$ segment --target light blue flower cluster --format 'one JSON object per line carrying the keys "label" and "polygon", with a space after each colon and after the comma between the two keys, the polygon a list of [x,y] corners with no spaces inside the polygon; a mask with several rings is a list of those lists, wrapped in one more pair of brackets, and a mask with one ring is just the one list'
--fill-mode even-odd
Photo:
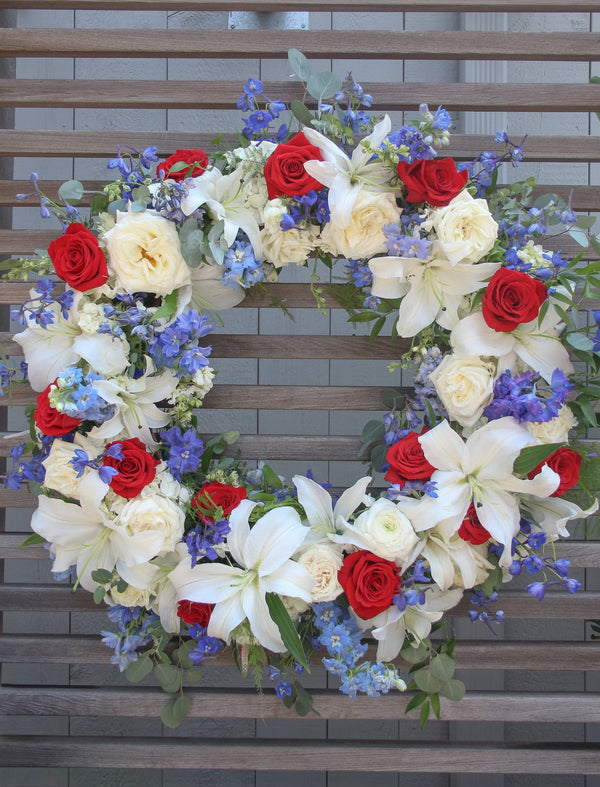
{"label": "light blue flower cluster", "polygon": [[521,375],[513,376],[510,370],[503,372],[497,379],[494,386],[494,399],[483,411],[489,421],[511,415],[521,423],[526,422],[542,423],[557,417],[560,409],[565,404],[567,395],[574,387],[562,370],[555,369],[549,385],[544,382],[539,373],[527,370]]}
{"label": "light blue flower cluster", "polygon": [[42,445],[42,451],[32,455],[30,461],[22,460],[25,444],[20,444],[12,447],[9,452],[12,462],[12,468],[6,475],[4,479],[4,487],[15,490],[21,489],[23,483],[33,482],[38,483],[43,483],[45,476],[45,469],[42,462],[47,453],[47,448],[54,438],[45,437],[46,446]]}
{"label": "light blue flower cluster", "polygon": [[383,226],[383,231],[388,252],[392,256],[423,259],[427,259],[430,253],[432,242],[425,239],[408,234],[406,234],[404,229],[394,224]]}
{"label": "light blue flower cluster", "polygon": [[118,632],[101,631],[102,642],[109,647],[114,649],[115,653],[110,659],[111,663],[118,665],[122,673],[130,664],[137,660],[141,649],[152,641],[152,635],[148,633],[148,629],[151,625],[159,620],[158,616],[150,613],[140,607],[131,608],[119,605],[108,608],[107,612],[109,619],[118,626]]}
{"label": "light blue flower cluster", "polygon": [[367,644],[361,641],[362,633],[348,611],[332,601],[312,605],[315,616],[315,625],[319,632],[316,642],[317,646],[326,648],[330,658],[323,658],[323,664],[327,670],[341,679],[340,691],[353,698],[360,692],[374,697],[387,692],[394,687],[402,689],[406,686],[399,676],[395,667],[378,662],[359,661],[367,652]]}
{"label": "light blue flower cluster", "polygon": [[58,304],[63,319],[68,320],[69,312],[73,304],[74,294],[72,290],[68,290],[56,296],[52,295],[56,284],[49,279],[40,279],[33,289],[37,294],[34,299],[24,302],[19,309],[12,310],[11,318],[21,324],[25,324],[26,319],[35,323],[46,330],[55,320],[55,314],[51,307]]}
{"label": "light blue flower cluster", "polygon": [[208,365],[208,356],[213,348],[198,346],[198,341],[209,333],[212,329],[205,316],[201,316],[194,310],[190,310],[178,316],[168,327],[158,329],[152,333],[148,341],[148,351],[155,365],[158,372],[170,369],[180,377],[188,376],[192,377],[201,369]]}
{"label": "light blue flower cluster", "polygon": [[255,284],[264,280],[264,274],[262,266],[262,259],[256,259],[252,245],[248,240],[236,240],[224,255],[224,269],[222,281],[229,286],[235,287],[239,285],[245,288],[248,288]]}
{"label": "light blue flower cluster", "polygon": [[[152,194],[152,200],[151,205],[154,210],[169,220],[180,226],[186,221],[188,217],[181,209],[181,200],[188,194],[188,189],[184,183],[168,179],[159,182],[157,190]],[[199,226],[202,226],[203,220],[205,214],[202,209],[197,209],[193,213],[194,218],[198,221]]]}
{"label": "light blue flower cluster", "polygon": [[99,424],[113,417],[115,410],[115,405],[107,402],[102,398],[93,384],[96,381],[104,379],[95,372],[90,372],[84,376],[82,370],[77,367],[68,367],[59,373],[55,384],[51,387],[48,398],[50,405],[62,414],[85,421],[89,420]]}

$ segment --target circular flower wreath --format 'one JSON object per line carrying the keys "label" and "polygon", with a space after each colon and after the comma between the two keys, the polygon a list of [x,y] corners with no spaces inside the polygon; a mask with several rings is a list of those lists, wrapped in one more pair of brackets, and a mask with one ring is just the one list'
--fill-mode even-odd
{"label": "circular flower wreath", "polygon": [[[118,633],[104,632],[115,663],[135,682],[153,671],[165,690],[180,694],[163,712],[164,723],[176,726],[186,714],[190,700],[181,693],[182,676],[229,643],[243,672],[250,668],[258,683],[265,667],[279,697],[305,715],[313,702],[298,680],[315,651],[349,696],[407,688],[392,661],[400,655],[412,665],[410,687],[420,691],[410,705],[439,711],[439,694],[459,700],[465,687],[454,678],[453,638],[444,618],[472,588],[472,620],[499,621],[503,614],[490,608],[499,586],[524,570],[543,574],[527,588],[540,599],[551,584],[574,592],[579,586],[548,544],[567,533],[566,522],[596,510],[592,489],[583,509],[564,494],[577,483],[585,451],[568,446],[568,434],[578,421],[593,424],[598,389],[574,372],[566,345],[597,374],[600,343],[571,326],[578,282],[587,296],[595,289],[597,264],[585,266],[539,245],[550,223],[562,233],[577,222],[571,207],[553,198],[531,208],[531,182],[500,189],[494,184],[501,161],[519,162],[522,149],[500,131],[504,154],[484,153],[462,167],[435,152],[448,141],[450,116],[421,107],[420,119],[393,132],[389,117],[375,118],[365,111],[372,100],[350,76],[312,75],[304,56],[291,52],[292,66],[321,101],[316,115],[297,102],[292,108],[302,130],[271,129],[286,106],[263,95],[261,82],[249,79],[237,106],[248,114],[242,145],[210,158],[202,150],[180,150],[159,163],[155,148],[121,154],[108,164],[121,175],[91,199],[91,214],[84,220],[74,204],[84,193],[80,182],[67,182],[54,203],[34,185],[44,215],[56,214],[65,230],[38,259],[13,261],[9,279],[54,272],[66,287],[41,277],[19,312],[26,328],[14,338],[24,350],[29,382],[39,394],[32,416],[36,445],[14,447],[7,485],[17,489],[23,481],[42,485],[31,538],[48,542],[56,578],[70,577],[107,604]],[[372,322],[375,336],[392,317],[392,334],[413,340],[399,363],[415,370],[415,396],[386,391],[389,413],[364,427],[364,449],[389,486],[379,497],[369,494],[369,475],[335,498],[309,475],[286,482],[262,462],[256,470],[225,454],[236,433],[202,440],[193,414],[213,384],[206,312],[235,305],[251,285],[275,280],[282,266],[315,258],[330,266],[337,257],[347,259],[348,284],[340,289],[353,321]],[[365,658],[368,635],[377,641],[376,661]],[[428,639],[432,629],[444,626],[445,638]],[[323,84],[329,79],[331,102],[323,101]],[[4,382],[16,373],[3,367]]]}

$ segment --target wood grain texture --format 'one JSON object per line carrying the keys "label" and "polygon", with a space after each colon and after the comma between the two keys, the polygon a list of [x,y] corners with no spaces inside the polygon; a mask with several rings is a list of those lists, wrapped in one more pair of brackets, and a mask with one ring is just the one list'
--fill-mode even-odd
{"label": "wood grain texture", "polygon": [[[239,82],[218,82],[131,80],[114,82],[110,80],[16,79],[1,79],[0,84],[0,107],[54,107],[150,109],[229,109],[234,108],[240,92]],[[587,112],[600,111],[600,91],[595,84],[565,84],[531,83],[522,84],[405,82],[400,84],[380,83],[363,84],[364,89],[374,96],[373,106],[377,111],[414,110],[424,101],[434,106],[443,105],[448,111]],[[303,98],[303,88],[299,83],[275,82],[269,85],[269,92],[285,102]]]}
{"label": "wood grain texture", "polygon": [[[8,686],[0,689],[0,712],[9,716],[33,715],[47,716],[156,717],[172,698],[158,689],[148,688],[100,689],[76,688],[32,688]],[[453,702],[442,697],[440,721],[495,721],[503,717],[515,722],[547,723],[555,721],[559,706],[561,722],[579,723],[600,721],[600,693],[532,693],[468,692],[460,702]],[[244,718],[297,719],[294,709],[288,710],[272,691],[260,697],[253,688],[232,690],[230,689],[186,689],[186,695],[192,700],[188,718],[239,719]],[[376,703],[364,695],[351,699],[334,690],[312,690],[314,705],[321,719],[368,720],[392,721],[405,717],[406,706],[414,693],[392,693],[379,697]],[[420,713],[418,708],[406,714],[407,719],[417,719]]]}
{"label": "wood grain texture", "polygon": [[275,37],[270,30],[194,30],[78,29],[74,30],[40,29],[33,36],[30,29],[0,29],[0,51],[7,57],[150,58],[240,58],[285,59],[290,48],[297,47],[309,58],[353,58],[358,50],[362,60],[376,59],[407,60],[509,60],[586,61],[598,59],[600,54],[600,36],[596,33],[523,33],[444,30],[440,31],[338,30],[333,37],[329,31],[307,30],[279,30]]}
{"label": "wood grain texture", "polygon": [[0,740],[0,760],[5,766],[82,767],[106,767],[108,762],[114,768],[172,768],[177,761],[177,767],[189,770],[208,769],[275,771],[283,770],[364,772],[373,773],[374,767],[380,772],[410,773],[417,769],[420,774],[434,772],[538,774],[600,774],[600,746],[596,744],[494,744],[478,742],[475,747],[460,743],[408,743],[396,741],[340,741],[288,740],[196,738],[167,739],[90,737],[79,736],[71,738],[56,735],[51,737],[7,735]]}
{"label": "wood grain texture", "polygon": [[[0,130],[0,155],[11,156],[29,156],[33,154],[48,157],[113,157],[119,145],[129,145],[139,149],[156,144],[160,156],[169,156],[175,149],[200,147],[208,152],[216,150],[213,141],[216,135],[191,132],[171,131],[107,130],[91,131],[15,130]],[[560,161],[577,162],[600,161],[600,139],[596,136],[582,136],[577,138],[577,144],[573,144],[573,136],[531,136],[527,138],[524,150],[527,161],[556,162]],[[471,159],[483,150],[503,151],[503,145],[494,143],[490,135],[476,135],[452,134],[449,148],[444,149],[442,155],[448,154],[459,160]],[[235,138],[231,135],[223,135],[224,143],[233,143]]]}

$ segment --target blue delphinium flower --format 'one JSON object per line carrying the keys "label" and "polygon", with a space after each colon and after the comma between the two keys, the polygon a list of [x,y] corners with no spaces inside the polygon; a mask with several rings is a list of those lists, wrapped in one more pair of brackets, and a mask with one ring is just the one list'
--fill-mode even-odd
{"label": "blue delphinium flower", "polygon": [[163,442],[163,448],[168,454],[166,461],[169,471],[177,481],[181,482],[184,473],[194,472],[198,469],[201,457],[204,452],[204,443],[193,429],[187,429],[184,433],[179,426],[174,426],[166,430],[161,431],[160,436]]}
{"label": "blue delphinium flower", "polygon": [[103,643],[116,651],[110,659],[111,663],[118,665],[120,671],[124,671],[131,663],[137,660],[143,647],[152,641],[152,637],[148,632],[149,627],[159,620],[158,616],[138,606],[133,608],[120,605],[114,605],[107,610],[107,614],[110,620],[118,626],[117,632],[101,631]]}
{"label": "blue delphinium flower", "polygon": [[494,399],[484,410],[484,415],[491,420],[511,415],[521,423],[526,422],[543,423],[555,418],[566,401],[567,394],[572,390],[573,385],[561,369],[555,369],[549,385],[544,382],[539,373],[527,370],[521,375],[513,375],[509,369],[499,375],[494,386]]}

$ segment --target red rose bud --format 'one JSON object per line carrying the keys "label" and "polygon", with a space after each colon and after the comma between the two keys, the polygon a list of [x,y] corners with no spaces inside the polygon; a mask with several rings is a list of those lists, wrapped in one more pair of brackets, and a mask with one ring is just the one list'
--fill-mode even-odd
{"label": "red rose bud", "polygon": [[247,497],[247,490],[243,487],[234,487],[215,481],[205,484],[196,492],[191,501],[191,505],[200,515],[204,520],[213,521],[213,514],[219,506],[222,509],[224,517],[228,515],[237,507],[241,501]]}
{"label": "red rose bud", "polygon": [[399,485],[401,489],[407,480],[428,480],[436,469],[426,459],[419,440],[419,435],[415,432],[411,432],[387,450],[386,459],[390,466],[384,477],[389,483]]}
{"label": "red rose bud", "polygon": [[71,287],[79,291],[86,291],[103,285],[108,277],[107,263],[103,250],[99,247],[97,238],[83,225],[79,223],[73,223],[68,226],[64,234],[50,243],[48,247],[48,253],[52,261],[57,275]]}
{"label": "red rose bud", "polygon": [[413,163],[399,162],[397,166],[398,175],[406,187],[406,193],[405,198],[407,202],[416,203],[426,202],[434,206],[440,207],[445,206],[463,189],[468,179],[468,174],[466,170],[458,171],[452,157],[438,160],[420,160]]}
{"label": "red rose bud", "polygon": [[34,421],[39,430],[45,435],[54,436],[63,436],[74,430],[82,421],[79,419],[61,413],[51,406],[48,397],[52,383],[37,396],[37,406],[34,415]]}
{"label": "red rose bud", "polygon": [[475,545],[480,545],[486,543],[491,537],[490,533],[482,526],[477,517],[475,506],[472,502],[458,531],[458,536],[463,540]]}
{"label": "red rose bud", "polygon": [[500,268],[492,277],[483,295],[482,302],[482,311],[485,322],[493,329],[500,332],[509,332],[515,329],[519,324],[529,322],[538,316],[541,305],[547,297],[547,291],[544,284],[525,273],[504,268]]}
{"label": "red rose bud", "polygon": [[137,438],[132,438],[120,441],[115,441],[107,445],[107,449],[114,445],[120,445],[123,458],[119,460],[109,456],[105,456],[102,465],[115,468],[119,473],[110,480],[110,487],[116,494],[129,499],[137,496],[147,484],[149,484],[156,476],[156,466],[161,462],[148,452],[145,444]]}
{"label": "red rose bud", "polygon": [[191,625],[195,624],[207,628],[213,609],[213,605],[205,603],[194,602],[187,600],[182,600],[178,602],[177,613],[178,617],[182,619],[186,624]]}
{"label": "red rose bud", "polygon": [[[179,149],[164,161],[157,165],[157,175],[163,179],[169,178],[178,182],[190,177],[195,177],[201,175],[206,169],[208,165],[208,157],[206,153],[200,149]],[[183,167],[175,166],[181,164],[188,165]]]}
{"label": "red rose bud", "polygon": [[370,552],[363,550],[349,554],[345,559],[338,573],[338,580],[343,588],[351,606],[358,616],[364,619],[369,619],[386,610],[392,605],[393,596],[399,591],[400,585],[399,570],[394,562],[377,556]]}
{"label": "red rose bud", "polygon": [[553,492],[551,496],[556,497],[562,496],[566,491],[576,485],[579,479],[580,470],[582,462],[582,456],[574,450],[567,447],[561,447],[554,452],[542,463],[528,473],[528,478],[532,478],[541,472],[544,465],[547,465],[560,476],[560,482],[558,488]]}
{"label": "red rose bud", "polygon": [[301,131],[291,138],[287,143],[278,145],[268,159],[264,168],[264,175],[267,185],[269,200],[282,196],[293,197],[297,195],[303,195],[313,190],[318,191],[324,188],[322,184],[305,171],[304,162],[312,160],[322,160],[322,156],[319,148],[310,143]]}

